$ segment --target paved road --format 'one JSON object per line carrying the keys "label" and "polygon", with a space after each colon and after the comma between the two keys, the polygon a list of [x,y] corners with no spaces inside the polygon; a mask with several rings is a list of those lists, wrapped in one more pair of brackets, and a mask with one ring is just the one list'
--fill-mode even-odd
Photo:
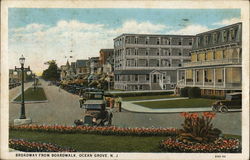
{"label": "paved road", "polygon": [[[73,121],[82,117],[83,110],[79,108],[78,96],[70,94],[63,90],[59,92],[58,87],[54,86],[48,86],[48,83],[42,80],[40,80],[48,99],[48,103],[44,103],[26,104],[26,116],[32,118],[34,124],[48,124],[73,125]],[[148,113],[135,113],[129,112],[123,111],[125,112],[117,113],[119,112],[114,113],[113,124],[117,126],[124,127],[169,127],[180,128],[183,121],[183,118],[177,113],[166,113],[162,114],[156,113],[152,114]],[[241,112],[232,112],[228,113],[223,114],[219,113],[214,121],[214,125],[220,129],[225,133],[228,133],[240,135],[241,133]],[[9,110],[9,121],[12,125],[14,120],[19,117],[20,109],[20,104],[16,104],[10,103]],[[11,100],[20,93],[20,86],[11,90],[9,98]],[[27,87],[32,84],[26,84]]]}
{"label": "paved road", "polygon": [[[55,124],[68,125],[72,125],[74,120],[80,118],[83,112],[83,110],[79,108],[78,96],[70,94],[65,91],[61,89],[60,93],[57,86],[48,86],[48,83],[42,80],[40,80],[41,84],[45,91],[48,101],[48,103],[43,103],[27,104],[25,105],[26,109],[26,115],[27,117],[31,117],[34,124]],[[15,119],[19,117],[20,109],[20,104],[16,104],[10,103],[9,112],[9,122],[12,124],[14,120]],[[16,91],[10,91],[10,100],[12,96],[13,97],[14,97],[19,93],[17,88]]]}

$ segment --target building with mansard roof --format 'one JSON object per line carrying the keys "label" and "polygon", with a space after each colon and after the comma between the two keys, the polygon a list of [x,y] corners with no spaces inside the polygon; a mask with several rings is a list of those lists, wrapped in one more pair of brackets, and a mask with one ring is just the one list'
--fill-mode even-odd
{"label": "building with mansard roof", "polygon": [[231,25],[220,28],[206,32],[202,33],[196,35],[195,39],[191,53],[191,62],[185,63],[183,67],[178,70],[178,78],[177,91],[180,91],[181,88],[188,87],[201,87],[201,95],[206,95],[225,96],[226,93],[230,92],[241,91],[242,87],[242,23],[238,23]]}

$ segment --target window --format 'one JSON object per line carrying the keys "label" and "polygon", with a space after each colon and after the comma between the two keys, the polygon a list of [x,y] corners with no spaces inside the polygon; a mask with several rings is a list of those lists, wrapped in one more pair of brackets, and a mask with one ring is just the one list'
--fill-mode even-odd
{"label": "window", "polygon": [[135,40],[135,44],[139,43],[138,42],[138,38],[136,36]]}
{"label": "window", "polygon": [[157,39],[157,43],[159,46],[160,42],[160,39]]}
{"label": "window", "polygon": [[230,31],[230,40],[234,40],[235,38],[235,31],[236,30],[232,29]]}
{"label": "window", "polygon": [[213,43],[216,43],[217,41],[217,33],[213,33]]}
{"label": "window", "polygon": [[148,44],[148,39],[146,39],[146,44]]}
{"label": "window", "polygon": [[183,66],[181,65],[183,64],[179,64],[179,67]]}
{"label": "window", "polygon": [[149,81],[149,75],[147,73],[146,78],[146,80]]}
{"label": "window", "polygon": [[135,81],[138,81],[138,75],[135,75]]}
{"label": "window", "polygon": [[191,42],[190,40],[189,45],[192,45],[192,41]]}
{"label": "window", "polygon": [[180,40],[179,45],[182,45],[182,42]]}
{"label": "window", "polygon": [[181,53],[179,53],[179,56],[181,56]]}
{"label": "window", "polygon": [[223,32],[223,42],[226,42],[227,40],[227,31],[225,29]]}

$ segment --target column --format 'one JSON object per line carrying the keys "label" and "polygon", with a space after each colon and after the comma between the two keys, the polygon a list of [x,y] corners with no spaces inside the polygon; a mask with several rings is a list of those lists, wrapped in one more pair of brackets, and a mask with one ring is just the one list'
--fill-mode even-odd
{"label": "column", "polygon": [[203,80],[203,87],[205,84],[205,69],[203,69],[203,75],[202,78],[203,76],[202,82]]}
{"label": "column", "polygon": [[213,70],[213,85],[215,89],[215,83],[216,80],[215,75],[216,77],[215,67]]}
{"label": "column", "polygon": [[225,89],[226,86],[226,68],[224,66],[223,71],[223,85]]}
{"label": "column", "polygon": [[179,80],[179,71],[181,70],[177,69],[177,84]]}
{"label": "column", "polygon": [[194,68],[192,71],[193,75],[192,73],[193,79],[193,86],[195,86],[196,75],[195,77],[196,73]]}
{"label": "column", "polygon": [[185,74],[184,78],[185,82],[185,87],[186,85],[186,76],[187,78],[186,73],[187,73],[185,69],[184,72],[185,70],[185,72],[184,76]]}

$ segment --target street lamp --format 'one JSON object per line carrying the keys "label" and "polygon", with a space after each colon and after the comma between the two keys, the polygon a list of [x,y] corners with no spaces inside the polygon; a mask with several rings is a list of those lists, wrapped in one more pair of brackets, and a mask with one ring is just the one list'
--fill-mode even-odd
{"label": "street lamp", "polygon": [[30,68],[28,65],[28,68],[24,68],[25,58],[23,55],[19,58],[20,65],[21,63],[21,68],[17,68],[15,65],[15,71],[21,71],[21,108],[20,119],[26,119],[25,113],[25,109],[24,96],[24,71],[29,72],[30,72]]}

